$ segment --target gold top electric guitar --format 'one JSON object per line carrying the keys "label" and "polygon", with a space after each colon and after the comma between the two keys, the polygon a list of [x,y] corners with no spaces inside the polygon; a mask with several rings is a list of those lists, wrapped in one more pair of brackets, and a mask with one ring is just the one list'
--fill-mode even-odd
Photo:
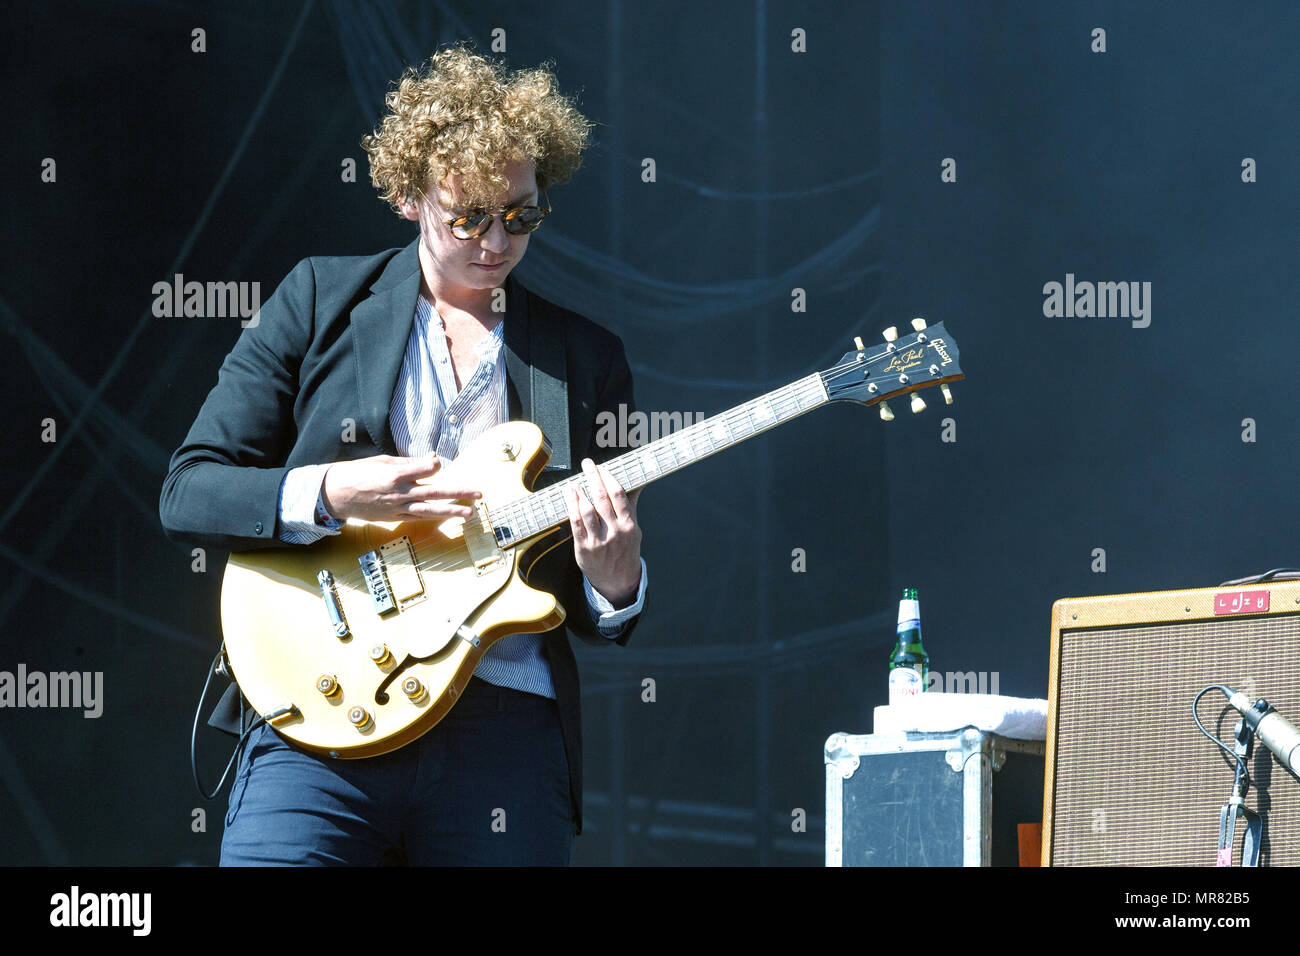
{"label": "gold top electric guitar", "polygon": [[[490,644],[508,634],[546,631],[562,624],[566,613],[551,594],[528,586],[528,573],[540,555],[568,540],[567,486],[585,481],[580,474],[533,493],[529,490],[550,456],[544,436],[531,422],[508,422],[487,430],[441,470],[439,480],[467,483],[482,490],[473,517],[396,523],[349,521],[340,533],[310,545],[232,554],[226,567],[220,604],[228,666],[254,709],[284,735],[309,750],[347,759],[392,751],[427,732],[452,708]],[[938,385],[950,403],[949,382],[962,378],[957,346],[940,324],[928,329],[919,318],[908,336],[887,329],[884,344],[867,348],[859,340],[835,365],[609,460],[605,466],[629,492],[833,400],[879,404],[883,419],[895,417],[884,399]],[[925,408],[919,395],[912,394],[912,411]]]}

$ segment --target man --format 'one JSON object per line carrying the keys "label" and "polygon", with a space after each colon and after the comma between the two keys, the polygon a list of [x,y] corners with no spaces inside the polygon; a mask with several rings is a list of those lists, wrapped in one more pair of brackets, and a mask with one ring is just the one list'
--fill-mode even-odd
{"label": "man", "polygon": [[[597,461],[620,451],[596,447],[596,415],[633,404],[631,373],[618,337],[532,294],[509,275],[549,210],[543,192],[576,171],[591,127],[543,69],[512,72],[462,49],[440,51],[421,71],[409,70],[387,99],[388,113],[366,145],[375,186],[403,217],[421,226],[416,243],[371,257],[308,258],[295,267],[229,355],[186,440],[174,455],[159,505],[164,528],[177,540],[230,550],[311,544],[351,518],[389,521],[467,516],[479,489],[438,481],[439,468],[486,428],[513,417],[567,426],[571,457],[541,477],[540,486],[582,470],[590,495],[568,495],[571,544],[553,549],[530,575],[530,583],[554,592],[568,612],[565,628],[590,643],[626,643],[644,603],[646,580],[635,501]],[[491,646],[450,714],[422,737],[389,754],[356,760],[331,759],[301,750],[264,723],[251,732],[232,786],[221,863],[488,864],[568,864],[572,838],[581,828],[581,742],[577,668],[563,628],[541,635],[511,635]],[[233,731],[236,695],[229,693],[211,722]]]}

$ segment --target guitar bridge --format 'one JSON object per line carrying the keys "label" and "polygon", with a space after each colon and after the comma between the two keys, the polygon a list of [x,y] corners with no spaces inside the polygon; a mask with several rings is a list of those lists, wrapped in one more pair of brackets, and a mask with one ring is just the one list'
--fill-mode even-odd
{"label": "guitar bridge", "polygon": [[377,614],[383,614],[408,607],[425,599],[425,590],[413,547],[408,537],[404,535],[374,550],[360,556],[359,562]]}

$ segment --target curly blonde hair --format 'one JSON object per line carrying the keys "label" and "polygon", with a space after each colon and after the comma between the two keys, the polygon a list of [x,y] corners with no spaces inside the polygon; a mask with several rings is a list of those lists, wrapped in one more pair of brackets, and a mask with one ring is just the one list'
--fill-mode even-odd
{"label": "curly blonde hair", "polygon": [[443,186],[455,174],[464,201],[477,206],[487,205],[511,186],[501,170],[506,161],[532,159],[540,189],[564,182],[578,169],[593,126],[561,92],[549,64],[514,71],[459,46],[441,50],[419,69],[408,68],[385,100],[387,111],[378,129],[360,141],[370,158],[372,184],[397,212],[406,199],[424,195],[430,183]]}

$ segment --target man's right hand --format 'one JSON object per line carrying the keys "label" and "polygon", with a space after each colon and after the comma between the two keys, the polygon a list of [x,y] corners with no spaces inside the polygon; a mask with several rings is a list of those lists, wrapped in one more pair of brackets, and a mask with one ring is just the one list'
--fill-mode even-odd
{"label": "man's right hand", "polygon": [[377,521],[425,520],[452,517],[469,517],[473,512],[471,508],[456,501],[481,498],[481,491],[465,487],[451,487],[442,482],[416,483],[432,476],[440,470],[441,462],[437,455],[409,458],[380,455],[367,458],[333,463],[326,472],[322,487],[323,502],[332,517],[341,521],[350,518]]}

